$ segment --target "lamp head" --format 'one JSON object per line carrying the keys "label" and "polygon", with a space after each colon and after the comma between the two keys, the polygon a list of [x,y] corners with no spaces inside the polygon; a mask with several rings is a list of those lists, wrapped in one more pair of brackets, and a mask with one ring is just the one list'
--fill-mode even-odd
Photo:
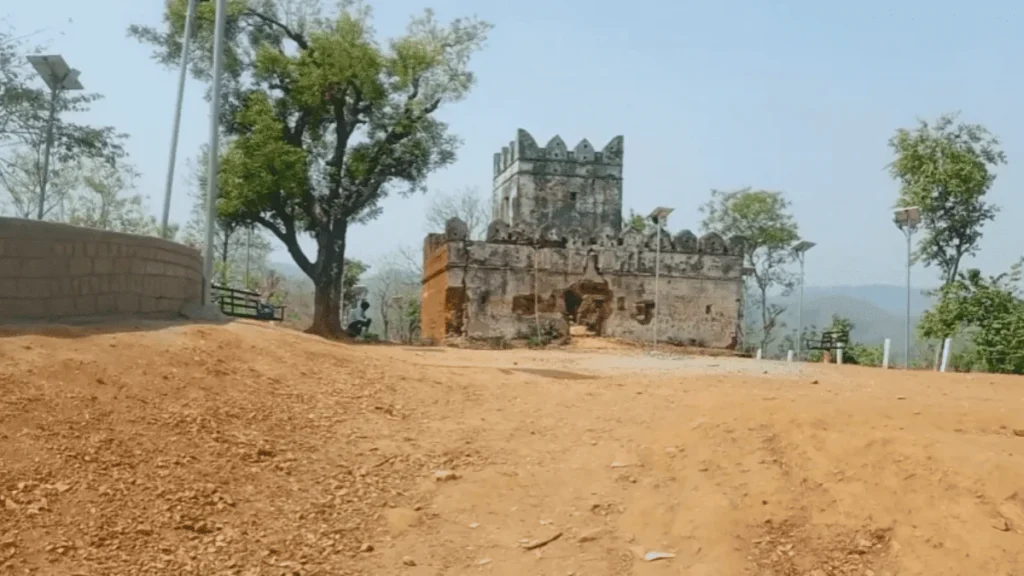
{"label": "lamp head", "polygon": [[907,207],[894,210],[894,223],[901,229],[905,229],[914,230],[921,223],[921,215],[919,207]]}

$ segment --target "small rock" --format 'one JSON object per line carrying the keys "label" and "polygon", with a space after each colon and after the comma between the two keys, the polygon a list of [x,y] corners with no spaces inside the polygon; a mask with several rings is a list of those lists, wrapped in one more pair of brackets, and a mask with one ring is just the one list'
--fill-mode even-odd
{"label": "small rock", "polygon": [[815,385],[819,384],[819,380],[817,379],[815,379],[811,381],[812,386],[813,385]]}
{"label": "small rock", "polygon": [[472,523],[468,526],[472,529],[474,529],[480,526],[480,524],[475,522],[473,523]]}
{"label": "small rock", "polygon": [[618,462],[613,462],[611,465],[612,468],[623,468],[628,467],[631,465],[630,464]]}
{"label": "small rock", "polygon": [[578,538],[578,543],[584,543],[593,541],[597,540],[603,536],[605,532],[605,528],[596,528],[583,532]]}
{"label": "small rock", "polygon": [[896,399],[899,400],[905,400],[908,398],[905,396],[897,396]]}
{"label": "small rock", "polygon": [[368,543],[364,543],[360,548],[360,552],[364,553],[368,553],[374,551],[374,547],[372,544]]}
{"label": "small rock", "polygon": [[479,565],[484,565],[489,564],[492,560],[489,558],[483,558],[476,563]]}
{"label": "small rock", "polygon": [[411,557],[410,556],[406,556],[402,558],[402,563],[406,566],[412,567],[417,565],[416,561]]}
{"label": "small rock", "polygon": [[450,470],[439,470],[434,473],[434,480],[437,482],[444,482],[456,480],[461,477],[455,472]]}
{"label": "small rock", "polygon": [[1020,437],[1024,437],[1024,429],[1014,429],[1013,432],[1014,436]]}
{"label": "small rock", "polygon": [[670,559],[675,558],[676,555],[671,553],[654,551],[649,551],[644,556],[644,560],[650,562],[666,559]]}
{"label": "small rock", "polygon": [[993,523],[993,528],[994,528],[1000,531],[1007,532],[1011,531],[1011,527],[1008,521],[1004,518],[1000,518]]}

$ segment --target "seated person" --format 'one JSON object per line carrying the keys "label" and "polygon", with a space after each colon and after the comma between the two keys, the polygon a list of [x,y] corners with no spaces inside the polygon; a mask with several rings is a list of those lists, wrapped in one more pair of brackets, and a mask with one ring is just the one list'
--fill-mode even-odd
{"label": "seated person", "polygon": [[351,311],[347,328],[348,335],[354,338],[358,337],[364,333],[369,327],[372,321],[366,316],[366,311],[370,306],[368,302],[364,300],[359,305]]}
{"label": "seated person", "polygon": [[262,301],[257,304],[257,318],[274,318],[275,310],[274,306],[268,302]]}

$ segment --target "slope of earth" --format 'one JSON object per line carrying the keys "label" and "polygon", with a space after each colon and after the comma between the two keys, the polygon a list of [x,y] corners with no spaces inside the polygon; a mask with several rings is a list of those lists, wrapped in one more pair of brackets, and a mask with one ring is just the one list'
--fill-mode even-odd
{"label": "slope of earth", "polygon": [[[504,352],[339,345],[281,329],[238,323],[219,326],[147,326],[141,331],[104,333],[82,328],[0,337],[0,574],[535,574],[550,575],[747,574],[768,576],[1020,574],[1024,562],[1024,381],[1007,377],[899,373],[853,367],[812,367],[729,358],[654,357],[624,348]],[[652,551],[675,555],[646,561]]]}

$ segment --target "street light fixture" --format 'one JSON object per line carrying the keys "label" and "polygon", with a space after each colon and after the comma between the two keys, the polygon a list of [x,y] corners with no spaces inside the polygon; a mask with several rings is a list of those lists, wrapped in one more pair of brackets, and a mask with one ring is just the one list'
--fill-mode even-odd
{"label": "street light fixture", "polygon": [[28,57],[28,61],[42,78],[50,90],[50,104],[42,171],[40,185],[40,193],[38,211],[38,219],[43,220],[45,209],[45,197],[48,180],[50,156],[53,140],[53,132],[56,114],[56,108],[57,100],[61,91],[76,90],[82,90],[83,86],[79,80],[79,71],[68,67],[66,62],[61,55],[34,55]]}
{"label": "street light fixture", "polygon": [[920,224],[921,220],[920,208],[916,207],[907,207],[894,210],[894,221],[897,227],[904,233],[907,243],[907,268],[906,272],[907,282],[905,332],[905,369],[909,369],[910,361],[911,315],[911,277],[912,255],[912,236]]}
{"label": "street light fixture", "polygon": [[183,35],[177,93],[177,98],[172,133],[169,160],[161,225],[161,237],[166,239],[168,235],[168,228],[170,204],[176,160],[176,155],[180,126],[180,121],[183,102],[183,97],[187,71],[190,41],[195,15],[195,6],[197,2],[205,2],[209,0],[188,0],[185,25]]}
{"label": "street light fixture", "polygon": [[802,345],[802,327],[803,329],[802,319],[804,292],[804,273],[805,255],[807,251],[817,245],[813,242],[803,240],[794,245],[792,250],[798,259],[800,266],[800,283],[799,296],[798,319],[798,327],[796,347],[797,347],[796,353],[797,361],[801,361]]}
{"label": "street light fixture", "polygon": [[653,347],[652,351],[656,351],[658,336],[658,321],[659,309],[658,305],[660,270],[660,249],[662,237],[662,228],[667,221],[667,217],[673,212],[674,208],[662,207],[658,207],[653,210],[649,216],[650,220],[655,223],[656,229],[656,250],[655,273],[654,296],[653,337]]}

